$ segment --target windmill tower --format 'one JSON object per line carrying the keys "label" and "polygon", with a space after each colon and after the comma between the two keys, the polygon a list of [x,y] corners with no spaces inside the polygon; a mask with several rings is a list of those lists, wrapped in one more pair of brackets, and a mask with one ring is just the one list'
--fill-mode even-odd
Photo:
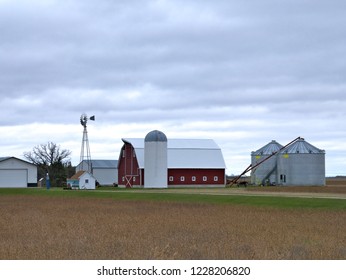
{"label": "windmill tower", "polygon": [[90,120],[95,121],[95,116],[91,116],[89,119],[86,114],[82,114],[80,118],[80,122],[83,127],[84,127],[83,132],[82,146],[81,147],[80,161],[82,168],[81,170],[90,172],[91,174],[92,169],[91,162],[90,148],[89,143],[87,129],[87,121]]}

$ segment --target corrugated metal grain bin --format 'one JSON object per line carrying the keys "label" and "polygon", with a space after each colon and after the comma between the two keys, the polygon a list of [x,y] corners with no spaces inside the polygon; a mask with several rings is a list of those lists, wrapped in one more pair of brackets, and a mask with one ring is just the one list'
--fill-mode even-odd
{"label": "corrugated metal grain bin", "polygon": [[278,165],[277,169],[278,179],[278,183],[281,185],[304,186],[325,186],[325,151],[317,148],[301,138],[301,139],[297,141],[281,151],[277,159]]}
{"label": "corrugated metal grain bin", "polygon": [[[251,175],[251,184],[260,185],[266,185],[277,184],[277,159],[278,155],[275,155],[261,164],[259,166],[252,170]],[[274,153],[278,152],[283,146],[274,140],[263,147],[256,151],[251,153],[251,162],[253,166],[262,161],[266,158]]]}

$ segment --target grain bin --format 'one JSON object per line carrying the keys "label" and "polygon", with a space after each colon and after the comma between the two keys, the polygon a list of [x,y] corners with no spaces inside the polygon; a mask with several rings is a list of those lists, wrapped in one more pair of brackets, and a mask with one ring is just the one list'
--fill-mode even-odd
{"label": "grain bin", "polygon": [[277,170],[278,174],[278,182],[280,185],[303,186],[325,186],[325,151],[317,148],[309,143],[302,138],[281,151],[278,157],[278,166]]}
{"label": "grain bin", "polygon": [[144,140],[144,188],[167,188],[167,176],[168,172],[167,165],[167,139],[166,135],[162,132],[157,130],[153,130],[147,134]]}
{"label": "grain bin", "polygon": [[[273,185],[277,183],[277,161],[278,155],[275,155],[258,166],[251,171],[251,184],[260,185]],[[258,150],[251,153],[251,160],[252,166],[254,166],[269,156],[279,151],[283,146],[274,140]]]}

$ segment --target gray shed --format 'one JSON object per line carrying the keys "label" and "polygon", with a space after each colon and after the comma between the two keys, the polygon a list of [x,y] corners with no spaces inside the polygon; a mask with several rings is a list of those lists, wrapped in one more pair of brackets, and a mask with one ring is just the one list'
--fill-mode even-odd
{"label": "gray shed", "polygon": [[325,186],[325,151],[317,148],[301,138],[301,139],[292,144],[288,147],[280,152],[278,159],[278,169],[277,167],[278,182],[280,185],[315,186]]}

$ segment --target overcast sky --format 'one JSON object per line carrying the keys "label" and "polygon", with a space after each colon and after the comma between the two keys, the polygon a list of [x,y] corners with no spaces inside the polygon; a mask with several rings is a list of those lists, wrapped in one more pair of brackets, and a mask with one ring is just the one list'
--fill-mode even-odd
{"label": "overcast sky", "polygon": [[0,156],[15,156],[23,159],[23,152],[29,151],[36,145],[52,141],[72,151],[72,163],[77,165],[79,160],[83,128],[78,121],[82,113],[96,116],[96,121],[88,123],[91,156],[95,159],[117,159],[122,144],[121,138],[144,137],[150,130],[160,129],[170,138],[213,138],[222,149],[227,167],[227,174],[238,174],[249,165],[251,151],[258,149],[274,139],[283,145],[300,136],[318,148],[326,150],[326,175],[346,175],[346,0],[317,1],[313,0],[292,0],[288,1],[268,0],[193,0],[158,1],[140,0],[65,0],[0,0]]}

